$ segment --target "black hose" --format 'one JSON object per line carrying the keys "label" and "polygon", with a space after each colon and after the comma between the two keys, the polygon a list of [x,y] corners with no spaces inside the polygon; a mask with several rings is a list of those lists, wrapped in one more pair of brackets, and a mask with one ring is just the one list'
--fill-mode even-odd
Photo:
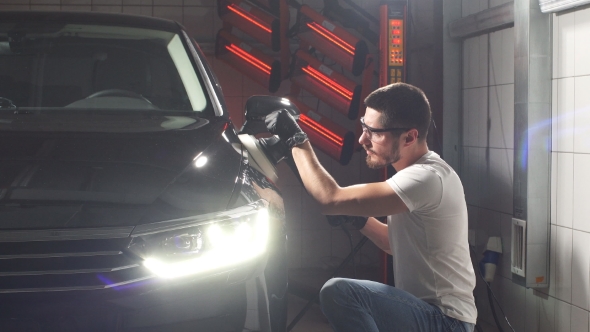
{"label": "black hose", "polygon": [[[345,259],[336,269],[331,275],[330,279],[334,277],[339,274],[344,267],[352,260],[357,253],[362,247],[369,239],[367,237],[363,237]],[[306,305],[291,322],[287,327],[287,332],[291,331],[293,328],[311,307],[314,303],[318,303],[318,301],[320,294],[318,291],[317,293]]]}
{"label": "black hose", "polygon": [[499,332],[504,332],[501,326],[501,324],[497,316],[494,303],[492,299],[493,295],[491,289],[491,288],[487,282],[486,283],[488,287],[487,288],[488,298],[493,317],[498,328]]}
{"label": "black hose", "polygon": [[[502,328],[497,317],[494,304],[492,298],[498,303],[498,306],[506,321],[511,330],[514,332],[514,329],[508,320],[498,300],[495,296],[493,292],[489,283],[485,279],[480,269],[476,267],[476,269],[479,273],[478,274],[486,286],[487,288],[488,298],[494,319],[497,326],[500,332],[504,332]],[[470,244],[469,248],[471,253],[474,257],[476,256],[472,246]]]}

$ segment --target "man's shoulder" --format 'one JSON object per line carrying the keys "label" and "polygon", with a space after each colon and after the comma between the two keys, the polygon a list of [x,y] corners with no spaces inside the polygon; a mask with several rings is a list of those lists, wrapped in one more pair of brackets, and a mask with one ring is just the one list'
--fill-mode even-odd
{"label": "man's shoulder", "polygon": [[440,176],[446,176],[450,174],[455,173],[454,169],[443,159],[436,153],[432,151],[430,151],[420,158],[417,162],[410,166],[411,168],[412,166],[432,171],[436,173]]}

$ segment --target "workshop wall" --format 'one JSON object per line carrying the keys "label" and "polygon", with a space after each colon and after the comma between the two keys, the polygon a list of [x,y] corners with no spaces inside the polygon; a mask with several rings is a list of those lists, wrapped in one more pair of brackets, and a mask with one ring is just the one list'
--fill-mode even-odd
{"label": "workshop wall", "polygon": [[[512,28],[465,40],[463,46],[463,157],[460,171],[468,203],[470,229],[476,229],[476,253],[480,255],[489,236],[501,236],[504,249],[492,287],[515,331],[543,331],[552,332],[589,331],[590,273],[590,191],[590,176],[588,172],[590,164],[590,66],[587,60],[590,54],[587,41],[590,36],[590,6],[553,15],[552,158],[550,284],[548,289],[534,291],[514,284],[511,279],[510,256],[514,137],[514,32]],[[489,306],[484,284],[479,279],[475,293],[480,319],[495,327]],[[463,0],[463,16],[496,6],[506,1],[484,1]],[[477,256],[474,265],[482,257]],[[502,329],[509,330],[505,323]]]}
{"label": "workshop wall", "polygon": [[589,331],[590,287],[590,201],[590,116],[590,72],[588,39],[590,35],[590,5],[576,9],[553,15],[552,136],[552,167],[551,242],[551,287],[544,293],[549,296],[545,298],[538,297],[537,305],[541,314],[539,325],[547,325],[554,328],[546,331]]}

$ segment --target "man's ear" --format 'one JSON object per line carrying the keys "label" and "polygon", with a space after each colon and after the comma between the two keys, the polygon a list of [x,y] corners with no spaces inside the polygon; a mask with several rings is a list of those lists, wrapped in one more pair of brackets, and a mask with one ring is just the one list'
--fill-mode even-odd
{"label": "man's ear", "polygon": [[407,134],[405,138],[406,144],[408,144],[418,140],[418,130],[416,129],[411,129],[411,130],[407,132]]}

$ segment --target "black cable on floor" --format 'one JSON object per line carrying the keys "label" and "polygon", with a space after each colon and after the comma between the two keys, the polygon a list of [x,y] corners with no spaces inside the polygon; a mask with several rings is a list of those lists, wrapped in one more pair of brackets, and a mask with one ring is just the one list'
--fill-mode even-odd
{"label": "black cable on floor", "polygon": [[[488,297],[493,316],[496,324],[500,332],[503,332],[500,322],[496,314],[494,303],[492,300],[493,297],[498,306],[508,325],[513,332],[515,332],[514,328],[513,328],[503,310],[498,300],[493,292],[489,283],[485,279],[480,269],[476,268],[481,279],[487,287]],[[474,257],[477,257],[471,245],[469,247],[471,252]]]}
{"label": "black cable on floor", "polygon": [[[346,234],[349,240],[350,247],[351,249],[351,253],[354,249],[354,247],[351,233],[350,232],[345,226],[344,224],[341,224],[341,227]],[[356,280],[357,277],[356,265],[354,259],[350,262],[352,263],[353,271],[353,275]]]}
{"label": "black cable on floor", "polygon": [[504,332],[499,321],[495,310],[495,306],[493,301],[492,300],[493,295],[490,287],[487,287],[488,298],[490,307],[492,311],[493,317],[498,328],[499,332]]}
{"label": "black cable on floor", "polygon": [[[336,276],[354,257],[360,250],[364,244],[368,241],[368,237],[363,237],[357,244],[354,249],[337,268],[333,273],[330,279]],[[291,331],[293,328],[305,314],[313,304],[317,302],[319,298],[319,291],[306,305],[291,322],[287,327],[287,331]]]}

